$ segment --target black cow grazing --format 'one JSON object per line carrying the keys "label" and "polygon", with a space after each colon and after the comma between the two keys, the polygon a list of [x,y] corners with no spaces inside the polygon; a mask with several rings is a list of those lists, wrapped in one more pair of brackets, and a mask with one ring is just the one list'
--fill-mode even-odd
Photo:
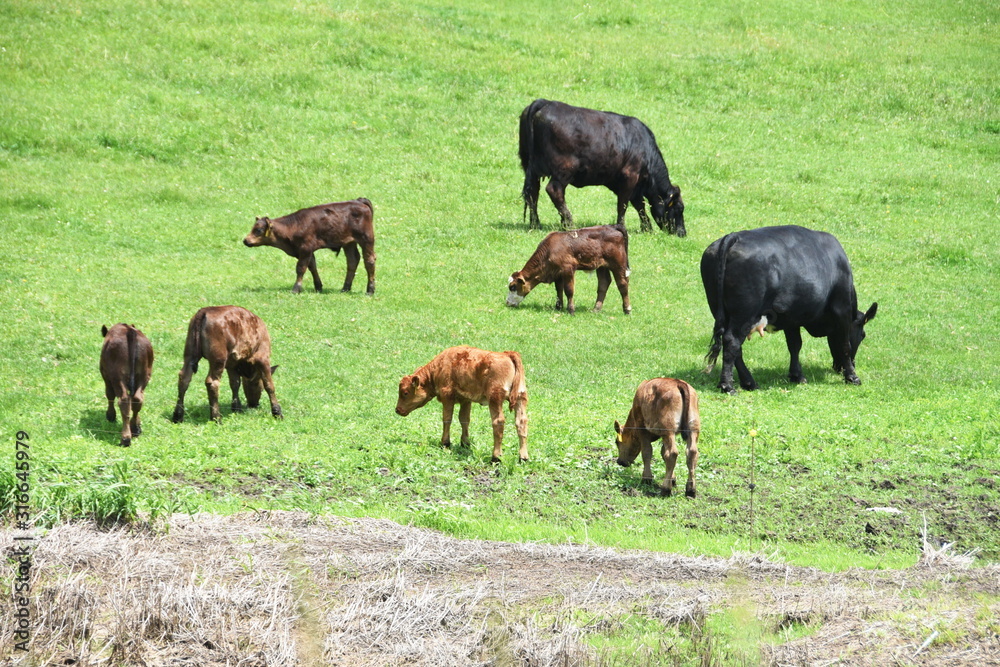
{"label": "black cow grazing", "polygon": [[520,117],[519,154],[525,178],[522,194],[526,210],[530,208],[530,229],[540,228],[537,207],[541,177],[550,177],[546,190],[560,214],[564,230],[573,226],[572,216],[565,203],[565,189],[569,184],[579,188],[592,185],[604,185],[618,196],[617,223],[621,225],[630,202],[639,214],[642,232],[653,229],[646,214],[644,199],[649,201],[654,219],[660,228],[682,237],[686,235],[683,214],[684,207],[679,187],[671,184],[666,166],[653,134],[645,124],[633,117],[567,105],[561,102],[538,99],[525,108]]}
{"label": "black cow grazing", "polygon": [[758,387],[742,358],[742,344],[754,332],[784,330],[790,357],[789,379],[796,384],[806,382],[798,356],[802,343],[800,328],[804,327],[813,337],[827,337],[835,371],[843,373],[846,383],[860,384],[854,365],[855,354],[865,336],[864,325],[875,317],[878,303],[873,303],[866,313],[859,311],[850,263],[840,243],[830,234],[795,226],[778,226],[731,233],[712,243],[702,255],[701,273],[709,306],[715,319],[714,337],[707,357],[710,373],[721,350],[724,355],[719,387],[726,392],[733,394],[733,365],[738,370],[741,387],[750,391]]}
{"label": "black cow grazing", "polygon": [[368,199],[360,198],[352,201],[325,204],[305,209],[273,220],[266,217],[258,218],[243,242],[247,247],[268,246],[276,247],[298,260],[296,269],[297,277],[292,289],[296,293],[301,292],[304,274],[308,267],[313,279],[315,290],[321,293],[323,285],[319,277],[314,252],[327,247],[338,255],[342,247],[347,260],[347,271],[342,291],[349,293],[362,255],[368,278],[366,294],[373,295],[375,290],[375,262],[373,216],[373,205]]}
{"label": "black cow grazing", "polygon": [[139,413],[144,401],[144,390],[150,380],[154,357],[152,345],[146,336],[132,325],[118,323],[109,329],[103,325],[101,330],[104,340],[100,357],[100,371],[105,384],[105,392],[108,403],[106,417],[111,423],[116,420],[115,403],[117,399],[123,423],[120,445],[124,447],[130,446],[132,437],[140,435],[142,431]]}

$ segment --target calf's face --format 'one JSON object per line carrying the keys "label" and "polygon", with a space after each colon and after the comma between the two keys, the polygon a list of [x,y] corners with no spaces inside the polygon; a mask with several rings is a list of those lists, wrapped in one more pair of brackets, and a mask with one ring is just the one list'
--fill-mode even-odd
{"label": "calf's face", "polygon": [[396,413],[404,417],[414,410],[423,406],[433,398],[431,392],[420,381],[416,375],[412,375],[401,378],[396,409]]}
{"label": "calf's face", "polygon": [[256,218],[255,223],[250,232],[243,240],[244,245],[251,247],[255,247],[263,245],[269,245],[272,237],[272,224],[268,217]]}
{"label": "calf's face", "polygon": [[524,298],[531,290],[531,286],[528,285],[521,272],[516,272],[509,277],[508,288],[508,293],[506,301],[507,305],[512,307],[519,305]]}
{"label": "calf's face", "polygon": [[640,452],[641,446],[637,439],[632,437],[631,432],[623,428],[616,419],[614,424],[618,454],[617,463],[622,466],[626,467],[632,464]]}

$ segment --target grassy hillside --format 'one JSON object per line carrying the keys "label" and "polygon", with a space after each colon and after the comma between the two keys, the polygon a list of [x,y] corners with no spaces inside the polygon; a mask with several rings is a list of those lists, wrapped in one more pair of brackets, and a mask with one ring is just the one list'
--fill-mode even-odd
{"label": "grassy hillside", "polygon": [[[182,511],[280,508],[394,519],[459,535],[508,540],[572,541],[710,554],[762,549],[795,562],[833,568],[911,563],[926,519],[929,537],[1000,560],[1000,366],[997,223],[1000,209],[999,8],[988,2],[891,4],[869,0],[809,9],[774,1],[727,4],[637,2],[621,6],[458,3],[112,2],[0,2],[0,220],[1,288],[0,411],[11,453],[18,429],[31,434],[32,501],[40,524],[83,515],[111,518]],[[601,314],[589,313],[597,279],[580,276],[575,318],[553,311],[553,288],[543,285],[516,310],[503,306],[507,275],[522,265],[542,237],[523,222],[516,117],[537,96],[638,116],[652,128],[685,201],[688,238],[638,233],[638,218],[630,212],[633,315],[624,317],[613,289]],[[825,341],[806,339],[802,359],[809,385],[789,385],[783,336],[754,340],[744,349],[761,391],[726,397],[701,370],[713,325],[696,268],[703,248],[726,232],[774,224],[799,224],[835,233],[852,259],[861,304],[880,303],[856,362],[863,386],[849,387],[832,371]],[[528,373],[531,463],[517,465],[512,419],[501,466],[491,466],[487,409],[473,409],[473,448],[441,450],[438,403],[402,419],[393,413],[398,379],[456,343],[521,351]],[[270,327],[283,422],[260,410],[209,423],[202,368],[188,392],[188,419],[182,426],[170,423],[187,322],[199,307],[235,303],[258,313]],[[612,461],[613,419],[624,419],[637,383],[660,374],[685,378],[701,392],[703,425],[698,500],[660,498]],[[240,242],[256,217],[361,196],[375,203],[379,284],[374,298],[338,292],[345,261],[326,252],[317,258],[328,292],[291,294],[295,261],[274,249],[247,249]],[[119,426],[107,423],[98,363],[101,324],[133,322],[151,338],[157,355],[140,437],[127,451],[117,447]],[[613,223],[615,198],[605,189],[569,190],[566,199],[579,224]],[[12,454],[0,471],[0,485],[8,509],[15,480]],[[544,200],[538,208],[547,232],[556,228],[558,213]],[[866,512],[891,505],[902,514]]]}

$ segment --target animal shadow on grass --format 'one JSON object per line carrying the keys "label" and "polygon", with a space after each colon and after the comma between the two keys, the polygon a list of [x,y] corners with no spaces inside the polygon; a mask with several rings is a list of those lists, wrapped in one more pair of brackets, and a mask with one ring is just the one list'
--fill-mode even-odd
{"label": "animal shadow on grass", "polygon": [[[721,370],[721,361],[710,372],[705,373],[706,364],[689,368],[682,371],[672,369],[664,372],[664,376],[684,380],[693,386],[700,396],[709,393],[721,393],[718,386]],[[756,392],[775,391],[790,391],[799,385],[789,380],[787,367],[750,366],[750,370],[757,385]],[[824,385],[838,378],[843,385],[841,376],[828,367],[818,363],[813,364],[803,364],[803,373],[808,384]],[[747,391],[740,386],[738,375],[734,369],[733,382],[739,393]]]}
{"label": "animal shadow on grass", "polygon": [[[115,422],[108,421],[104,410],[89,409],[82,413],[79,422],[80,428],[92,434],[96,439],[109,445],[120,446],[122,426],[119,413]],[[137,441],[141,443],[141,435],[133,439],[133,446]],[[146,416],[142,412],[140,416]]]}

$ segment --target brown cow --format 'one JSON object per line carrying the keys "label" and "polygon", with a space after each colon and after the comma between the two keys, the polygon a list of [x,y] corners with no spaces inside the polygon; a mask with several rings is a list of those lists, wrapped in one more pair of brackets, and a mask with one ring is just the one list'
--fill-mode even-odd
{"label": "brown cow", "polygon": [[637,389],[624,427],[614,421],[618,452],[618,464],[624,467],[630,465],[641,451],[644,468],[641,479],[652,481],[651,461],[652,455],[651,443],[662,437],[661,455],[666,465],[666,475],[661,486],[662,494],[669,496],[676,485],[674,471],[678,453],[676,437],[679,433],[686,443],[688,475],[685,494],[693,499],[696,495],[695,472],[698,456],[697,442],[701,425],[696,391],[686,382],[670,378],[657,378],[642,382]]}
{"label": "brown cow", "polygon": [[108,403],[106,417],[109,422],[116,421],[115,402],[117,398],[123,424],[120,445],[124,447],[130,446],[132,437],[142,433],[139,415],[144,399],[144,390],[150,380],[154,357],[152,345],[146,336],[132,325],[119,323],[109,329],[103,325],[101,330],[104,340],[100,358],[100,371],[105,384],[105,392]]}
{"label": "brown cow", "polygon": [[442,446],[450,447],[450,427],[455,403],[460,406],[459,417],[462,431],[461,442],[463,446],[470,446],[468,428],[472,403],[488,404],[491,413],[494,443],[492,461],[500,461],[502,440],[505,421],[503,402],[509,400],[509,408],[515,412],[515,423],[519,441],[519,456],[521,461],[528,460],[526,440],[527,428],[527,396],[521,356],[515,351],[493,352],[465,346],[448,348],[428,363],[400,380],[396,413],[405,416],[437,397],[443,406],[443,425]]}
{"label": "brown cow", "polygon": [[221,421],[218,397],[222,371],[226,370],[233,396],[231,408],[234,413],[243,411],[238,392],[242,381],[248,407],[254,408],[258,406],[262,390],[266,390],[271,404],[271,412],[276,417],[282,417],[282,412],[276,398],[272,374],[277,367],[270,366],[271,341],[266,326],[256,315],[243,308],[235,306],[214,306],[200,309],[190,321],[185,347],[183,367],[179,374],[178,399],[173,416],[174,423],[182,423],[184,416],[184,396],[193,375],[197,370],[199,360],[204,357],[210,362],[206,380],[211,420]]}
{"label": "brown cow", "polygon": [[302,289],[302,281],[307,267],[313,277],[315,290],[321,293],[322,283],[318,274],[314,252],[327,247],[337,255],[343,247],[347,262],[347,271],[342,292],[350,292],[358,266],[360,245],[368,278],[367,293],[370,297],[375,292],[375,265],[376,257],[374,249],[373,207],[368,199],[360,198],[352,201],[325,204],[309,208],[272,220],[266,217],[257,218],[253,227],[242,243],[249,247],[273,246],[298,259],[296,268],[297,278],[291,291],[298,294]]}
{"label": "brown cow", "polygon": [[514,273],[509,277],[507,302],[508,306],[517,306],[534,287],[542,283],[555,283],[557,297],[555,306],[558,311],[563,308],[563,293],[566,293],[568,313],[575,314],[574,293],[575,272],[579,270],[590,271],[596,270],[598,281],[598,293],[594,311],[600,311],[613,276],[622,296],[624,313],[628,315],[631,311],[628,289],[630,271],[628,260],[628,236],[624,225],[606,225],[550,233],[543,239],[522,270]]}

